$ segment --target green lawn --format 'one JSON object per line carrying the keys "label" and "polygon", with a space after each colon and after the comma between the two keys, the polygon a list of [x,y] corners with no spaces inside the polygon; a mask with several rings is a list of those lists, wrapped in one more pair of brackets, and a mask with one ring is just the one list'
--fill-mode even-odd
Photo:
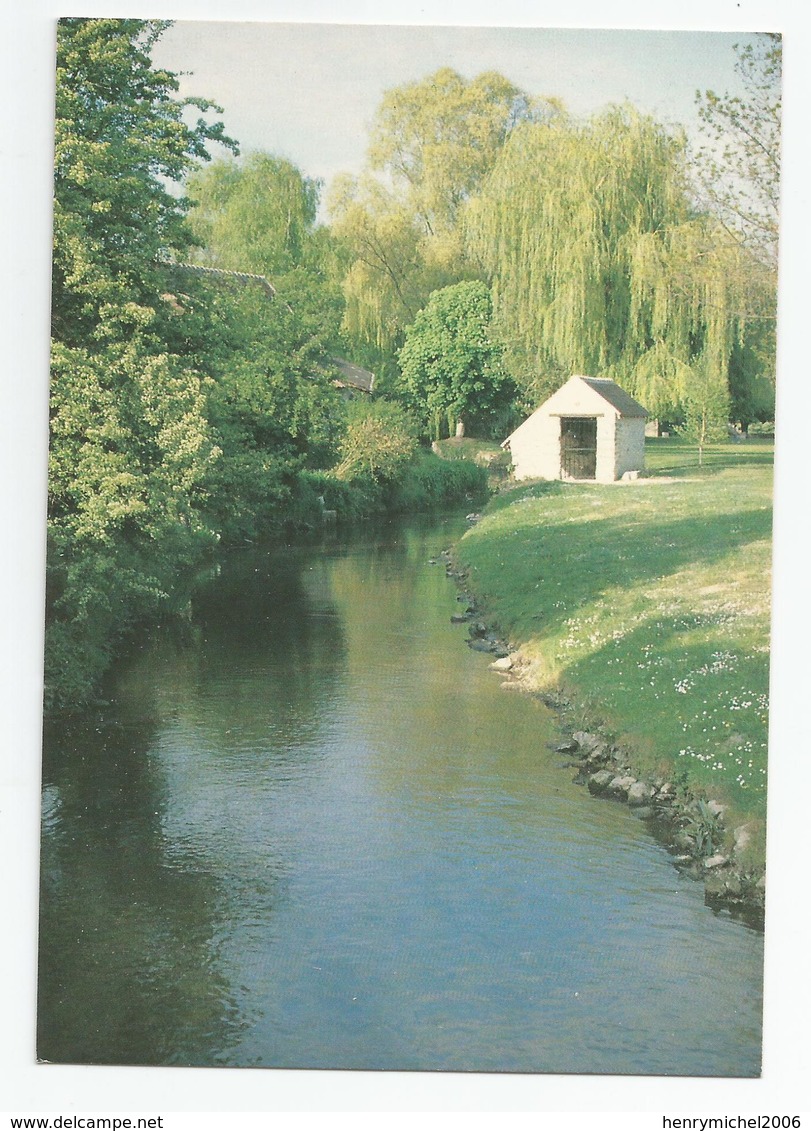
{"label": "green lawn", "polygon": [[535,687],[560,686],[632,750],[639,772],[667,772],[697,791],[729,803],[738,816],[761,818],[765,812],[769,642],[772,471],[773,443],[762,441],[715,445],[706,451],[700,468],[696,449],[673,439],[648,442],[648,479],[625,485],[541,483],[517,486],[494,498],[483,520],[466,534],[458,548],[459,562],[470,571],[470,587],[497,626],[526,655]]}

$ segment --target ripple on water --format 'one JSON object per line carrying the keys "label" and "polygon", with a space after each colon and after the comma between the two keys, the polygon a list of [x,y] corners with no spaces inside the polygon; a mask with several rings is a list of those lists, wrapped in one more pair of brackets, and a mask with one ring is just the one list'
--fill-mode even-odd
{"label": "ripple on water", "polygon": [[[464,632],[449,623],[457,593],[441,571],[425,564],[451,536],[417,530],[359,552],[315,547],[261,557],[261,572],[248,554],[229,561],[196,606],[203,636],[179,646],[160,645],[120,676],[115,711],[152,722],[117,730],[115,757],[87,731],[79,756],[54,750],[43,827],[53,888],[43,1013],[50,1060],[81,1057],[125,1064],[151,1050],[156,1062],[307,1067],[752,1075],[759,1069],[761,939],[705,907],[701,886],[682,878],[639,820],[623,806],[593,800],[546,749],[555,734],[552,717],[537,702],[502,694],[485,657],[464,647]],[[106,1001],[126,1002],[131,1025],[124,1032]],[[106,970],[104,979],[83,978],[83,969]],[[83,842],[70,836],[83,821]]]}

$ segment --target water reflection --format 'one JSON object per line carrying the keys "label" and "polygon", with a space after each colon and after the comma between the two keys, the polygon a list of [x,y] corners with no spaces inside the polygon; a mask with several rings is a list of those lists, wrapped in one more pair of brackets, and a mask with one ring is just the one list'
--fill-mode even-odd
{"label": "water reflection", "polygon": [[627,808],[592,800],[573,783],[548,748],[554,722],[540,705],[501,692],[485,658],[463,647],[464,630],[449,624],[456,595],[441,566],[427,564],[457,531],[392,527],[379,538],[233,555],[195,601],[194,634],[185,642],[155,644],[120,670],[114,702],[103,715],[48,733],[44,836],[40,1053],[50,1060],[352,1068],[754,1074],[759,1064],[761,939],[740,925],[714,917]]}
{"label": "water reflection", "polygon": [[156,643],[123,663],[112,703],[94,716],[54,719],[45,733],[38,1043],[40,1059],[76,1063],[184,1064],[223,1063],[256,1009],[243,988],[222,974],[222,946],[240,900],[247,899],[256,920],[268,921],[283,893],[287,864],[269,830],[264,839],[251,830],[251,815],[269,801],[257,783],[275,793],[319,756],[317,699],[327,698],[343,653],[340,623],[317,591],[324,578],[304,581],[304,565],[294,554],[231,559],[220,577],[200,592],[194,630],[185,641]]}
{"label": "water reflection", "polygon": [[38,1054],[40,1059],[72,1063],[121,1063],[123,1047],[127,1064],[196,1062],[201,1048],[221,1049],[244,1020],[226,981],[220,976],[212,926],[223,901],[218,878],[198,867],[193,859],[178,860],[164,839],[161,822],[167,806],[165,782],[150,753],[155,728],[100,721],[97,726],[61,723],[58,734],[46,733],[46,814],[42,850]]}

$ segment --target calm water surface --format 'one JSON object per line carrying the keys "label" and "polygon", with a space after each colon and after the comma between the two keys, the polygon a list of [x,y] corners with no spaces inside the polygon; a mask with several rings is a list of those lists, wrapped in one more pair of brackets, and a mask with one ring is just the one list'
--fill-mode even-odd
{"label": "calm water surface", "polygon": [[109,707],[53,724],[46,735],[44,809],[39,1056],[55,1062],[718,1075],[754,1075],[760,1070],[761,935],[704,907],[702,887],[678,874],[641,822],[621,805],[591,799],[546,745],[556,737],[553,718],[540,704],[501,690],[487,658],[464,647],[465,628],[449,624],[457,592],[433,557],[460,534],[464,523],[387,528],[343,542],[233,554],[196,600],[193,627],[185,640],[156,641],[120,667]]}

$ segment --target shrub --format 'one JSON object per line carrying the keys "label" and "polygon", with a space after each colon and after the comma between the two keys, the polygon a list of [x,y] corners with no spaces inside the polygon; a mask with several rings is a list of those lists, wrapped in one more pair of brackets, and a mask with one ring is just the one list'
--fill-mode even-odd
{"label": "shrub", "polygon": [[324,511],[336,511],[342,520],[360,519],[379,512],[383,509],[383,493],[377,481],[357,479],[351,482],[339,479],[333,471],[304,471],[300,474],[295,500],[290,516],[291,523],[297,527],[318,525],[322,520]]}
{"label": "shrub", "polygon": [[351,482],[366,477],[378,482],[394,479],[417,449],[416,429],[412,420],[400,406],[382,400],[369,402],[356,402],[350,407],[346,431],[340,445],[340,461],[333,471],[338,479]]}
{"label": "shrub", "polygon": [[422,510],[451,505],[463,499],[482,500],[487,494],[487,473],[485,469],[470,462],[459,460],[447,461],[427,452],[420,452],[416,458],[409,464],[402,475],[390,488],[387,501],[390,509],[398,511]]}

